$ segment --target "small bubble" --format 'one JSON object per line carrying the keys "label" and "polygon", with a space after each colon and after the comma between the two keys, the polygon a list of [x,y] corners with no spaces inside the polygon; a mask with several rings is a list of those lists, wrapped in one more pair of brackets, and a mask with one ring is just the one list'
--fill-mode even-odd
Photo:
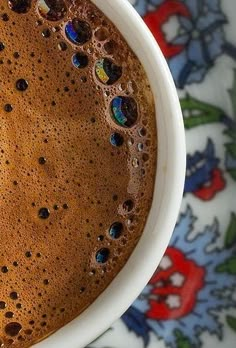
{"label": "small bubble", "polygon": [[18,262],[16,261],[14,261],[13,264],[14,267],[17,267],[18,266]]}
{"label": "small bubble", "polygon": [[93,270],[89,272],[89,276],[93,276],[97,273],[95,272],[97,271]]}
{"label": "small bubble", "polygon": [[99,250],[96,254],[96,259],[97,263],[102,263],[102,264],[107,262],[109,257],[110,253],[109,249],[105,248],[103,248]]}
{"label": "small bubble", "polygon": [[2,42],[0,42],[0,51],[3,51],[5,47],[4,43]]}
{"label": "small bubble", "polygon": [[32,256],[32,252],[28,251],[25,253],[25,255],[28,259],[29,258]]}
{"label": "small bubble", "polygon": [[21,55],[17,52],[14,52],[13,57],[16,59],[18,59],[20,56]]}
{"label": "small bubble", "polygon": [[118,199],[118,195],[114,194],[112,198],[113,198],[113,201],[117,201]]}
{"label": "small bubble", "polygon": [[86,83],[87,81],[87,77],[85,76],[81,76],[81,79],[80,77],[81,82]]}
{"label": "small bubble", "polygon": [[42,20],[37,20],[36,22],[36,26],[40,26],[44,24],[43,23]]}
{"label": "small bubble", "polygon": [[84,293],[86,289],[85,287],[81,287],[80,290],[80,294]]}
{"label": "small bubble", "polygon": [[137,146],[139,152],[142,152],[144,148],[144,145],[141,143],[140,142]]}
{"label": "small bubble", "polygon": [[49,284],[49,280],[48,279],[44,279],[43,283],[45,284],[43,285],[48,285]]}
{"label": "small bubble", "polygon": [[16,306],[17,309],[21,309],[22,307],[21,303],[17,303]]}
{"label": "small bubble", "polygon": [[138,132],[139,136],[143,137],[146,136],[147,132],[145,128],[142,128],[138,130]]}
{"label": "small bubble", "polygon": [[2,20],[6,22],[9,21],[9,15],[8,17],[7,13],[5,13],[1,15]]}
{"label": "small bubble", "polygon": [[119,147],[123,145],[124,141],[124,140],[123,136],[118,133],[113,133],[110,138],[110,141],[113,146]]}
{"label": "small bubble", "polygon": [[133,210],[134,206],[134,202],[132,200],[128,200],[123,203],[123,208],[125,212],[131,212]]}
{"label": "small bubble", "polygon": [[128,141],[128,145],[131,146],[134,144],[134,139],[132,138],[131,137]]}
{"label": "small bubble", "polygon": [[13,337],[18,335],[22,328],[21,324],[20,324],[16,322],[12,322],[8,324],[5,327],[5,331],[8,336]]}
{"label": "small bubble", "polygon": [[41,257],[41,253],[37,253],[36,256],[36,257],[40,258]]}
{"label": "small bubble", "polygon": [[17,181],[13,181],[13,183],[16,187],[18,184],[18,182]]}
{"label": "small bubble", "polygon": [[98,236],[97,240],[99,241],[103,241],[104,240],[104,236],[103,235],[99,235],[101,236]]}
{"label": "small bubble", "polygon": [[31,6],[31,0],[8,0],[8,5],[11,10],[19,14],[27,13],[30,10]]}
{"label": "small bubble", "polygon": [[58,205],[54,205],[53,208],[54,210],[58,210],[59,208],[59,206]]}
{"label": "small bubble", "polygon": [[63,204],[63,209],[65,209],[65,210],[69,208],[67,204]]}
{"label": "small bubble", "polygon": [[28,87],[28,82],[24,79],[18,79],[16,83],[16,86],[17,90],[22,91],[26,91]]}
{"label": "small bubble", "polygon": [[10,293],[10,298],[13,300],[17,300],[19,297],[18,293],[14,291]]}
{"label": "small bubble", "polygon": [[2,274],[3,273],[7,273],[8,271],[8,267],[7,266],[3,266],[1,269]]}
{"label": "small bubble", "polygon": [[115,41],[111,40],[109,41],[104,44],[104,48],[105,52],[109,55],[113,54],[115,50],[117,47],[117,45]]}
{"label": "small bubble", "polygon": [[105,41],[108,38],[109,34],[105,28],[98,28],[95,32],[95,34],[94,34],[97,40],[101,41]]}
{"label": "small bubble", "polygon": [[10,311],[9,311],[5,313],[5,317],[8,318],[13,318],[14,317],[14,313]]}
{"label": "small bubble", "polygon": [[133,158],[132,161],[132,165],[134,168],[138,168],[139,166],[139,160],[137,158]]}
{"label": "small bubble", "polygon": [[72,58],[72,62],[75,67],[78,68],[82,69],[87,67],[89,62],[88,56],[86,54],[79,52],[78,52],[74,54]]}
{"label": "small bubble", "polygon": [[34,332],[30,329],[28,329],[24,331],[26,335],[30,335]]}
{"label": "small bubble", "polygon": [[4,109],[5,111],[9,113],[10,112],[14,109],[13,108],[11,104],[5,104]]}
{"label": "small bubble", "polygon": [[143,161],[146,162],[149,160],[149,155],[146,153],[144,153],[142,157]]}
{"label": "small bubble", "polygon": [[117,239],[121,236],[123,229],[123,224],[119,222],[116,222],[112,224],[109,230],[109,234],[113,239]]}
{"label": "small bubble", "polygon": [[46,162],[46,158],[42,157],[41,156],[38,160],[38,161],[40,165],[44,165]]}
{"label": "small bubble", "polygon": [[51,35],[51,33],[49,29],[47,28],[42,31],[42,36],[45,38],[49,38]]}
{"label": "small bubble", "polygon": [[0,301],[0,310],[2,310],[6,308],[7,306],[5,302],[4,301]]}
{"label": "small bubble", "polygon": [[56,26],[52,28],[52,30],[55,34],[55,32],[59,32],[60,31],[60,27],[58,26]]}
{"label": "small bubble", "polygon": [[67,49],[67,44],[66,43],[62,41],[63,42],[58,43],[58,46],[59,50],[64,51],[68,50]]}
{"label": "small bubble", "polygon": [[43,208],[45,207],[41,208],[40,209],[38,213],[39,218],[44,219],[45,219],[49,218],[50,214],[50,212],[48,208]]}

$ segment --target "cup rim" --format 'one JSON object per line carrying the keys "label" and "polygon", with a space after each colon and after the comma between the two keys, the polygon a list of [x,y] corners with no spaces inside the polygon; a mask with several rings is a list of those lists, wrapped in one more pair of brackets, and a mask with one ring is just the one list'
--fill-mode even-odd
{"label": "cup rim", "polygon": [[177,219],[182,197],[185,176],[186,156],[185,137],[182,114],[176,89],[166,61],[155,39],[141,18],[130,3],[126,0],[91,0],[116,26],[140,60],[147,74],[154,96],[156,108],[158,143],[158,157],[155,188],[152,206],[149,215],[143,234],[136,247],[124,267],[107,288],[82,314],[53,334],[33,347],[38,348],[49,348],[53,347],[62,348],[83,348],[107,329],[117,319],[123,314],[138,296],[153,274],[161,259],[168,245]]}

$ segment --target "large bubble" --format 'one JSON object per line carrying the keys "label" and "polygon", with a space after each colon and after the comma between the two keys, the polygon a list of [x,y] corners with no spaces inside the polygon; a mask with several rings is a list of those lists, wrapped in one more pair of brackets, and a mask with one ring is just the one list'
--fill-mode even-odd
{"label": "large bubble", "polygon": [[68,39],[73,43],[77,45],[82,45],[89,41],[92,37],[92,33],[90,25],[86,22],[82,20],[77,19],[73,19],[73,20],[68,22],[66,25],[65,29],[65,33]]}
{"label": "large bubble", "polygon": [[111,60],[107,58],[103,58],[103,59],[98,60],[95,65],[95,72],[98,79],[98,80],[104,84],[109,85],[111,85],[118,81],[119,79],[122,75],[122,68],[114,64]]}
{"label": "large bubble", "polygon": [[111,110],[112,116],[116,123],[121,126],[124,127],[129,128],[133,126],[136,122],[138,118],[138,110],[136,101],[131,97],[117,96],[112,100],[111,105]]}

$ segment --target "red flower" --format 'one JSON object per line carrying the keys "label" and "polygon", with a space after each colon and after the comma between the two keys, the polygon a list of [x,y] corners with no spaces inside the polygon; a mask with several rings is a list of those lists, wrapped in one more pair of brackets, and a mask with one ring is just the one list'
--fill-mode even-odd
{"label": "red flower", "polygon": [[212,199],[213,199],[216,194],[224,189],[226,185],[223,175],[221,170],[216,168],[212,172],[212,178],[210,183],[208,184],[204,184],[202,187],[192,193],[195,195],[195,196],[204,201],[208,201]]}
{"label": "red flower", "polygon": [[166,58],[170,58],[178,54],[184,49],[184,45],[174,45],[167,42],[164,34],[162,30],[163,24],[169,20],[172,16],[179,15],[185,17],[190,17],[190,13],[186,5],[181,2],[177,0],[168,0],[161,4],[155,11],[151,12],[144,16],[144,20],[152,32],[162,51]]}
{"label": "red flower", "polygon": [[150,308],[147,313],[147,318],[158,320],[167,320],[180,318],[185,316],[191,312],[195,306],[197,299],[198,292],[204,287],[205,269],[197,265],[194,261],[187,259],[181,251],[169,246],[159,268],[149,283],[153,286],[149,299]]}

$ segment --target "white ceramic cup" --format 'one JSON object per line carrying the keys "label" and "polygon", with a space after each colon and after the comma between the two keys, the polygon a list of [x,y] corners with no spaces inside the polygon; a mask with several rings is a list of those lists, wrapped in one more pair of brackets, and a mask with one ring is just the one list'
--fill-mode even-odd
{"label": "white ceramic cup", "polygon": [[167,247],[176,223],[182,197],[185,174],[185,161],[186,157],[185,144],[185,136],[181,111],[176,89],[166,62],[154,38],[145,24],[127,0],[92,0],[95,5],[116,25],[140,60],[148,76],[155,100],[158,135],[158,162],[156,176],[156,182],[152,207],[142,236],[137,246],[125,266],[109,286],[97,299],[92,305],[74,320],[52,335],[34,346],[38,348],[83,348],[107,329],[117,319],[123,314],[137,297],[150,279],[161,259]]}

